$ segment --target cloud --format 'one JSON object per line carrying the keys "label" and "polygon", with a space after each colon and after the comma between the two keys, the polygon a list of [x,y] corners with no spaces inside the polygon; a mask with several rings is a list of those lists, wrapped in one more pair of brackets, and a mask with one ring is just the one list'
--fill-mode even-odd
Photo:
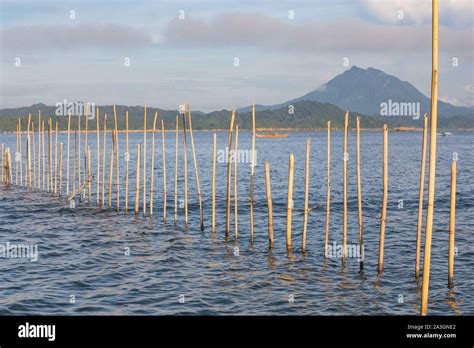
{"label": "cloud", "polygon": [[144,32],[128,26],[112,24],[103,25],[97,24],[88,24],[86,25],[71,26],[59,25],[41,25],[12,27],[7,29],[1,30],[0,34],[2,46],[2,51],[29,52],[41,50],[60,49],[74,49],[88,47],[131,47],[148,45],[152,43],[152,39],[150,35]]}
{"label": "cloud", "polygon": [[[399,11],[403,11],[403,23],[430,24],[432,16],[432,0],[383,0],[362,0],[362,4],[367,12],[380,22],[396,24],[401,22],[398,17]],[[474,14],[474,6],[472,0],[441,0],[438,5],[439,21],[440,24],[454,27],[459,27],[468,26],[472,27]]]}
{"label": "cloud", "polygon": [[[164,43],[169,45],[184,46],[225,46],[234,45],[252,46],[277,50],[320,53],[325,52],[351,53],[356,52],[393,52],[399,54],[405,52],[414,53],[425,50],[431,50],[431,29],[430,25],[414,26],[386,25],[377,24],[355,19],[325,23],[311,21],[295,24],[290,20],[282,20],[258,14],[232,13],[225,13],[214,16],[208,21],[190,18],[184,20],[174,19],[169,22],[164,34]],[[467,43],[473,38],[471,29],[458,30],[442,27],[440,31],[440,50],[453,50],[458,53],[464,51],[468,58],[472,57],[472,51]]]}

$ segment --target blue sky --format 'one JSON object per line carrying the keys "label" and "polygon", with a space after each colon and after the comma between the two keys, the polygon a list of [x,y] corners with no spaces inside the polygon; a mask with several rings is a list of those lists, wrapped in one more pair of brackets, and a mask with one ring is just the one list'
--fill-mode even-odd
{"label": "blue sky", "polygon": [[[378,68],[412,83],[425,94],[429,95],[431,66],[430,28],[431,0],[360,0],[222,1],[216,0],[132,1],[114,0],[52,1],[0,0],[1,13],[0,60],[0,108],[22,106],[39,102],[54,104],[63,100],[74,101],[78,100],[106,104],[149,105],[172,109],[185,100],[194,108],[205,111],[249,105],[253,99],[260,104],[280,103],[307,93],[353,65]],[[474,1],[468,0],[447,0],[440,2],[440,99],[459,105],[474,105],[473,36]],[[128,57],[131,66],[123,66]],[[239,58],[239,66],[234,66],[235,58]],[[343,64],[346,57],[350,66]]]}

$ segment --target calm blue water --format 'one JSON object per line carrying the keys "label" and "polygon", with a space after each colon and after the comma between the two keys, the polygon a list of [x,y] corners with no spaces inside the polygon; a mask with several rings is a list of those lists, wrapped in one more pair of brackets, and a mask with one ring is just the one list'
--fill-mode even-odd
{"label": "calm blue water", "polygon": [[[31,192],[15,187],[0,186],[0,244],[33,243],[38,246],[38,260],[0,257],[0,314],[92,314],[143,314],[152,315],[175,314],[274,314],[323,315],[418,314],[421,290],[414,276],[416,230],[421,142],[422,132],[389,132],[389,185],[384,272],[377,278],[380,209],[382,194],[382,135],[380,131],[362,132],[361,144],[365,255],[365,270],[360,274],[358,258],[348,258],[346,267],[342,269],[340,257],[324,259],[327,138],[324,132],[294,132],[286,139],[257,139],[257,163],[255,173],[255,244],[249,243],[249,186],[250,164],[239,164],[239,240],[235,242],[232,229],[229,242],[225,240],[226,163],[217,163],[217,237],[212,241],[210,231],[211,207],[212,132],[194,132],[203,200],[205,231],[199,230],[199,214],[190,141],[188,137],[189,209],[189,230],[184,229],[184,210],[180,207],[177,227],[173,223],[174,133],[166,133],[168,224],[162,222],[163,194],[161,134],[156,139],[154,218],[123,212],[125,185],[124,135],[120,133],[122,190],[121,212],[95,207],[95,157],[92,161],[93,183],[93,207],[87,208],[87,199],[71,209],[61,200],[45,192]],[[474,208],[473,161],[474,132],[456,132],[451,136],[438,138],[437,178],[429,306],[429,313],[439,315],[474,314],[474,250],[472,242]],[[332,138],[330,244],[342,242],[342,132],[332,132]],[[458,156],[455,280],[455,288],[449,291],[447,282],[450,167],[454,151]],[[358,244],[356,175],[355,170],[355,134],[350,132],[348,172],[348,244]],[[295,179],[292,258],[287,258],[285,240],[288,155],[295,154]],[[303,215],[305,140],[312,137],[311,157],[310,212],[308,226],[307,254],[300,253]],[[268,251],[264,167],[264,160],[270,160],[275,230],[275,248]],[[130,134],[130,209],[134,205],[136,145],[143,140],[143,134]],[[180,133],[179,176],[179,199],[183,200],[182,155],[182,133]],[[251,137],[249,132],[240,132],[239,148],[250,151]],[[228,140],[226,132],[217,132],[218,151],[224,151]],[[0,134],[0,142],[14,148],[14,134]],[[91,152],[96,153],[95,134],[89,134]],[[151,134],[148,138],[148,176],[151,163]],[[66,134],[59,136],[66,152]],[[113,203],[115,208],[115,181]],[[70,303],[73,294],[76,303]]]}

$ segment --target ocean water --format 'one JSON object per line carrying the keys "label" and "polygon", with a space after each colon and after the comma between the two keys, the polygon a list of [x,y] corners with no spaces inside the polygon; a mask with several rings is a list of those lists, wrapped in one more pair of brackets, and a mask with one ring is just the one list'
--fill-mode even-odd
{"label": "ocean water", "polygon": [[[422,287],[414,276],[418,193],[422,132],[389,132],[389,184],[384,269],[381,275],[377,275],[382,184],[382,133],[378,130],[361,132],[362,183],[365,266],[361,273],[357,256],[348,258],[344,268],[340,257],[324,258],[327,170],[327,132],[291,132],[286,139],[257,139],[257,160],[255,170],[255,241],[250,244],[249,211],[250,162],[244,160],[250,151],[251,133],[240,131],[239,147],[243,152],[243,162],[238,165],[239,237],[235,240],[232,208],[230,237],[225,239],[226,164],[223,160],[228,138],[227,132],[218,132],[216,235],[211,239],[211,185],[213,132],[194,132],[203,203],[204,231],[199,229],[199,210],[190,139],[188,134],[189,228],[184,229],[184,209],[179,206],[177,226],[173,225],[175,134],[166,132],[167,200],[167,224],[163,222],[163,177],[160,133],[156,138],[154,217],[133,214],[137,144],[144,141],[141,133],[130,134],[129,214],[124,212],[125,186],[125,135],[120,133],[121,210],[116,213],[115,172],[114,167],[113,208],[96,207],[96,134],[89,134],[92,163],[92,206],[88,207],[87,199],[78,199],[74,208],[50,193],[0,185],[0,245],[30,244],[37,246],[37,259],[0,257],[0,314],[7,315],[332,315],[418,315]],[[474,315],[474,249],[473,245],[474,215],[474,132],[454,132],[452,136],[438,137],[435,209],[429,300],[429,315]],[[342,244],[342,193],[343,133],[334,131],[331,135],[331,205],[329,243]],[[455,152],[458,158],[456,225],[455,289],[447,288],[450,179],[450,166]],[[355,132],[349,133],[348,188],[348,245],[358,245],[357,194],[355,163]],[[291,258],[285,253],[288,158],[290,153],[295,154],[294,213]],[[303,219],[305,143],[307,138],[312,138],[310,173],[309,213],[306,254],[300,252]],[[271,251],[268,246],[264,166],[265,159],[270,162],[273,203],[275,246]],[[178,198],[181,204],[184,196],[182,136],[180,132]],[[16,137],[12,134],[0,134],[0,142],[14,149]],[[151,157],[151,137],[149,133],[147,145],[147,175],[150,179]],[[67,134],[60,134],[59,141],[64,143],[64,189],[65,191]],[[107,157],[106,187],[108,191],[109,161]]]}

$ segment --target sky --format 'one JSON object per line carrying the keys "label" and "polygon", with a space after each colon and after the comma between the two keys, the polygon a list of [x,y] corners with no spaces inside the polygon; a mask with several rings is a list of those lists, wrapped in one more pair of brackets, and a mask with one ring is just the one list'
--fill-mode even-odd
{"label": "sky", "polygon": [[[210,111],[250,105],[254,99],[257,104],[276,104],[304,95],[354,65],[364,68],[373,67],[411,83],[426,95],[430,95],[431,73],[431,0],[155,0],[47,0],[0,0],[0,108],[27,106],[40,102],[50,105],[65,101],[80,101],[102,104],[145,105],[173,110],[185,101],[195,110]],[[473,106],[474,100],[474,0],[441,0],[439,10],[439,99],[456,105]]]}

